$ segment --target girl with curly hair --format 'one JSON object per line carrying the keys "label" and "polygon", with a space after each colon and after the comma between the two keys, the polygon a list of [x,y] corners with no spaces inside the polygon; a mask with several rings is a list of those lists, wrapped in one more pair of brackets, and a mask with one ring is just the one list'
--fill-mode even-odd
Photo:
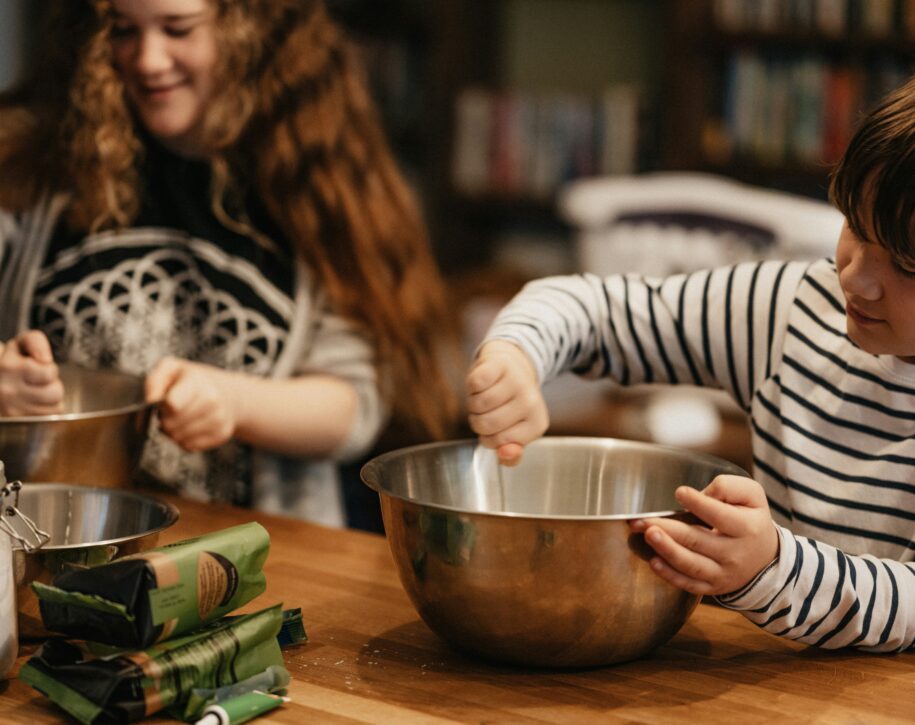
{"label": "girl with curly hair", "polygon": [[336,462],[366,453],[390,413],[413,422],[429,437],[445,436],[453,411],[449,384],[436,354],[446,319],[441,285],[416,203],[395,165],[351,50],[319,0],[65,0],[49,5],[41,65],[27,89],[6,99],[0,117],[0,336],[0,415],[58,413],[63,393],[55,362],[114,368],[146,376],[146,397],[157,404],[159,423],[144,451],[142,473],[194,497],[231,501],[329,523],[343,523]]}

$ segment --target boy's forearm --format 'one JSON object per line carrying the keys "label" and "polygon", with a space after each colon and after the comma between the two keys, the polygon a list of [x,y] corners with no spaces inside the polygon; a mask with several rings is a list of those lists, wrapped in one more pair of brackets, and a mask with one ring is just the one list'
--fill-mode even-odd
{"label": "boy's forearm", "polygon": [[828,649],[852,646],[875,652],[895,652],[913,646],[915,632],[915,564],[880,559],[870,556],[851,556],[823,543],[793,534],[779,526],[781,542],[779,559],[736,596],[718,597],[724,606],[743,612],[746,617],[770,633]]}

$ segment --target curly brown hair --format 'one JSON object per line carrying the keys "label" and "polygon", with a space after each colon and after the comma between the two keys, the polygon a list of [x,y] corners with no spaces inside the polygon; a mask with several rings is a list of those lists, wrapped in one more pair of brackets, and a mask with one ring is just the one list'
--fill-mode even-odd
{"label": "curly brown hair", "polygon": [[[247,220],[233,211],[251,190],[270,190],[261,197],[269,215],[318,277],[338,310],[365,328],[376,342],[379,367],[390,381],[384,392],[402,423],[419,423],[413,434],[438,438],[448,435],[457,417],[453,391],[439,354],[451,331],[441,280],[418,206],[391,153],[352,46],[319,0],[211,0],[217,12],[216,30],[221,51],[216,96],[209,101],[203,134],[213,172],[212,199],[214,212],[228,225],[247,228]],[[0,207],[24,209],[47,189],[71,194],[66,220],[71,229],[88,231],[128,226],[137,214],[140,196],[138,166],[144,143],[111,57],[111,0],[60,0],[48,11],[42,62],[26,91],[5,100],[0,118]]]}

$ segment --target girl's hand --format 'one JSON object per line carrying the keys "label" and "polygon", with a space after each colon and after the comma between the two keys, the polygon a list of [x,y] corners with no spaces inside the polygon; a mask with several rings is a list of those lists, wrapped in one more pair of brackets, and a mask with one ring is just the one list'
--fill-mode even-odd
{"label": "girl's hand", "polygon": [[695,594],[714,595],[730,593],[743,587],[778,556],[778,537],[762,487],[752,479],[730,475],[719,475],[702,492],[684,485],[677,489],[676,498],[685,508],[711,527],[690,524],[670,518],[652,518],[633,521],[630,525],[634,531],[644,533],[646,541],[658,555],[650,560],[651,567],[660,577],[680,588]]}
{"label": "girl's hand", "polygon": [[40,330],[29,330],[0,346],[0,415],[8,417],[57,414],[63,412],[63,400],[64,390],[48,339]]}
{"label": "girl's hand", "polygon": [[480,443],[486,447],[496,449],[501,463],[505,465],[513,465],[519,462],[525,445],[539,437],[546,431],[549,421],[548,413],[534,366],[524,352],[514,344],[503,341],[492,341],[483,346],[466,379],[467,405],[470,427],[480,436]]}
{"label": "girl's hand", "polygon": [[167,356],[158,363],[146,377],[145,386],[145,397],[147,402],[158,403],[159,424],[164,432],[187,451],[200,451],[215,448],[231,439],[235,435],[240,409],[240,401],[232,383],[233,374],[213,366]]}

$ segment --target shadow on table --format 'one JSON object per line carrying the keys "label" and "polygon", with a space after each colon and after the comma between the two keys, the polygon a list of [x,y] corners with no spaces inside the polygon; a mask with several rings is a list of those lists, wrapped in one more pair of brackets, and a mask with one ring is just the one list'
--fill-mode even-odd
{"label": "shadow on table", "polygon": [[[862,657],[860,653],[809,648],[749,629],[746,640],[732,638],[726,643],[711,642],[701,629],[688,623],[670,642],[641,659],[604,667],[581,669],[525,668],[494,663],[454,650],[418,619],[367,641],[357,665],[362,686],[382,699],[414,708],[426,701],[428,713],[457,715],[462,719],[492,720],[495,713],[518,715],[533,708],[575,708],[596,715],[623,708],[633,711],[666,709],[671,715],[720,713],[741,703],[746,715],[770,716],[779,712],[778,700],[784,697],[826,707],[842,696],[844,686],[860,688],[867,680],[882,688],[891,682],[880,674],[866,675],[853,667],[841,667],[846,660]],[[772,640],[759,650],[760,635]],[[387,670],[382,678],[376,671],[379,667]],[[753,692],[750,703],[746,702],[749,687]]]}
{"label": "shadow on table", "polygon": [[[731,689],[737,682],[764,681],[768,674],[748,668],[736,681],[732,674],[733,663],[713,661],[707,656],[712,647],[699,636],[684,629],[678,637],[681,647],[665,646],[643,659],[606,667],[579,669],[532,668],[504,665],[459,652],[440,639],[420,620],[388,631],[366,643],[363,648],[365,654],[358,663],[363,688],[367,687],[388,701],[413,706],[425,699],[434,704],[436,713],[453,708],[468,716],[467,707],[480,707],[482,721],[492,716],[492,710],[513,711],[535,707],[574,706],[589,710],[604,711],[627,707],[659,707],[685,705],[717,697]],[[731,676],[707,678],[703,687],[697,688],[686,682],[673,686],[667,684],[683,673],[702,674],[722,674],[726,668]],[[381,666],[388,670],[382,679],[374,671]]]}

